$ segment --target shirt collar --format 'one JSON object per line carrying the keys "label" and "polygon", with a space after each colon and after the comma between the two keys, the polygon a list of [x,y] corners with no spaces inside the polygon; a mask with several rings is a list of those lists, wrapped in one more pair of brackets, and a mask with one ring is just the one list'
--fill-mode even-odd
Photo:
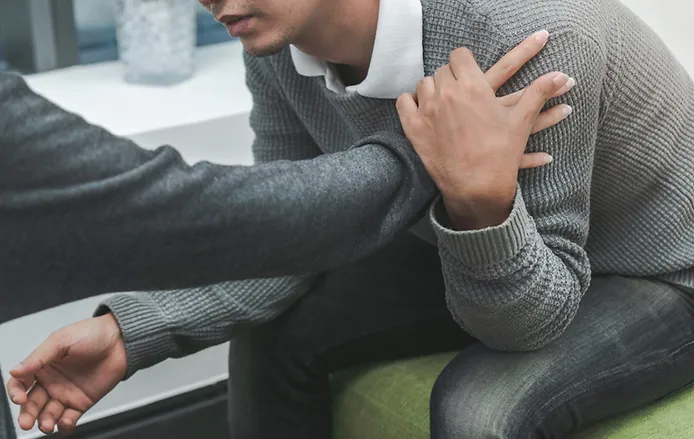
{"label": "shirt collar", "polygon": [[394,99],[403,93],[415,91],[418,81],[424,77],[422,30],[422,6],[420,0],[381,0],[379,10],[378,24],[371,61],[366,78],[359,84],[353,86],[345,87],[333,69],[324,61],[304,53],[294,46],[290,47],[291,55],[297,72],[303,76],[324,76],[327,88],[336,93],[357,93],[366,97],[386,99]]}

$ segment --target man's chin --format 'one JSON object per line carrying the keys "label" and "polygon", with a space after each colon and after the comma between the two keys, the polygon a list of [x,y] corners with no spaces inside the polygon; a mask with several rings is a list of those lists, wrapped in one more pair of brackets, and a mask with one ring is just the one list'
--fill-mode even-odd
{"label": "man's chin", "polygon": [[265,57],[275,55],[282,51],[288,44],[283,43],[279,43],[264,45],[254,44],[251,42],[247,42],[241,39],[241,41],[245,51],[251,56],[256,57]]}

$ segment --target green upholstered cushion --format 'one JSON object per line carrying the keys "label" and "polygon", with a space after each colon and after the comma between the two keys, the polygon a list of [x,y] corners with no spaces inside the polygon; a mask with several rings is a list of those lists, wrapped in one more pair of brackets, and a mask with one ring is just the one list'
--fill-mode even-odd
{"label": "green upholstered cushion", "polygon": [[[348,370],[335,375],[332,380],[334,403],[334,439],[429,439],[429,399],[431,390],[438,375],[453,357],[453,352]],[[574,434],[571,439],[649,439],[658,438],[677,439],[694,438],[694,388],[690,388],[640,410],[596,425]]]}

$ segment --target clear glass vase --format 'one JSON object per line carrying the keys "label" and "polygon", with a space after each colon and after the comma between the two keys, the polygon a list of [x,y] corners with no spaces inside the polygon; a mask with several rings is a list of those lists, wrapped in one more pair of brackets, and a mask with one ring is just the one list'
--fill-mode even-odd
{"label": "clear glass vase", "polygon": [[114,0],[116,28],[120,58],[124,65],[126,81],[131,83],[153,85],[171,85],[184,81],[193,75],[193,58],[196,34],[196,17],[195,2],[191,0]]}

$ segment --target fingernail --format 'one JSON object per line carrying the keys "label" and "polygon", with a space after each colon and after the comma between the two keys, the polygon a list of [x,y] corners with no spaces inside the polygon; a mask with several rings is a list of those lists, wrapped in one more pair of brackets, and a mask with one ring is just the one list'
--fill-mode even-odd
{"label": "fingernail", "polygon": [[570,115],[573,111],[573,108],[569,105],[564,105],[562,112],[565,117]]}
{"label": "fingernail", "polygon": [[570,77],[567,83],[566,87],[570,90],[576,85],[576,82],[574,78],[572,77]]}
{"label": "fingernail", "polygon": [[548,154],[547,155],[545,160],[545,164],[549,164],[553,162],[553,156],[552,156]]}
{"label": "fingernail", "polygon": [[557,87],[561,87],[565,86],[568,82],[569,80],[569,76],[563,73],[559,73],[554,77],[554,82]]}
{"label": "fingernail", "polygon": [[535,40],[538,42],[543,44],[547,42],[549,37],[549,32],[546,30],[542,30],[535,33]]}

